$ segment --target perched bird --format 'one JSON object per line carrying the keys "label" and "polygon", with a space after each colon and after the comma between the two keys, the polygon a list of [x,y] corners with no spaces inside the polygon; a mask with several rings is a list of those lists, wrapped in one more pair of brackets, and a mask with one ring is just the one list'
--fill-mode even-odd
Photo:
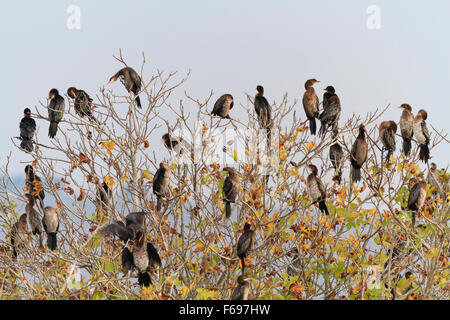
{"label": "perched bird", "polygon": [[185,150],[193,152],[192,151],[192,146],[187,143],[184,139],[180,137],[175,137],[168,134],[170,133],[165,133],[162,137],[163,142],[165,147],[170,151],[172,151],[172,150],[177,154],[182,155]]}
{"label": "perched bird", "polygon": [[223,94],[215,103],[211,114],[214,115],[224,118],[230,119],[229,112],[233,107],[234,106],[233,97],[231,94]]}
{"label": "perched bird", "polygon": [[48,108],[48,115],[50,123],[48,136],[51,138],[55,137],[57,132],[59,123],[62,119],[64,114],[65,108],[65,102],[63,97],[59,95],[58,89],[52,89],[49,94],[49,99],[51,99]]}
{"label": "perched bird", "polygon": [[325,91],[323,95],[323,108],[325,109],[327,108],[329,104],[329,100],[332,96],[336,96],[335,89],[333,86],[328,86],[323,90]]}
{"label": "perched bird", "polygon": [[26,177],[25,182],[26,186],[31,194],[35,197],[39,199],[39,203],[42,210],[44,207],[44,203],[43,201],[45,197],[45,193],[42,182],[40,177],[35,174],[33,166],[29,165],[28,164],[25,168]]}
{"label": "perched bird", "polygon": [[366,133],[364,125],[359,125],[359,134],[352,147],[350,161],[351,159],[351,178],[352,182],[357,182],[361,180],[361,174],[360,170],[362,166],[367,159],[368,146],[366,140],[366,136],[365,138]]}
{"label": "perched bird", "polygon": [[222,170],[228,172],[228,176],[225,179],[224,183],[222,187],[223,196],[223,200],[225,203],[225,213],[227,219],[231,216],[231,203],[235,203],[240,190],[241,184],[240,178],[238,174],[235,169],[230,167],[227,167]]}
{"label": "perched bird", "polygon": [[145,241],[145,232],[139,231],[136,236],[136,238],[133,242],[132,253],[128,248],[124,248],[122,252],[122,264],[124,273],[126,274],[134,268],[138,271],[138,281],[139,285],[147,287],[151,285],[151,280],[150,275],[156,267],[161,266],[161,260],[157,250],[151,243]]}
{"label": "perched bird", "polygon": [[135,235],[133,231],[133,229],[129,228],[121,221],[115,221],[115,222],[107,225],[99,230],[99,233],[103,236],[116,236],[120,239],[126,243],[129,239],[134,239]]}
{"label": "perched bird", "polygon": [[344,157],[342,148],[338,142],[336,142],[330,146],[329,157],[333,167],[335,170],[335,175],[333,178],[334,182],[335,180],[339,185],[341,182],[342,173],[342,169],[344,162]]}
{"label": "perched bird", "polygon": [[130,67],[125,67],[117,72],[114,76],[111,77],[108,84],[115,82],[120,76],[120,80],[125,87],[128,92],[134,94],[136,102],[138,108],[142,108],[140,98],[138,95],[141,89],[142,85],[141,78],[135,70]]}
{"label": "perched bird", "polygon": [[107,183],[103,182],[100,186],[97,187],[96,202],[98,212],[106,210],[107,211],[109,211],[112,194],[112,192]]}
{"label": "perched bird", "polygon": [[321,127],[318,133],[322,136],[325,135],[328,128],[331,127],[333,136],[334,138],[338,132],[338,123],[340,116],[341,112],[341,108],[340,101],[337,95],[333,95],[327,99],[326,107],[324,107],[324,111],[320,114],[318,118],[320,119],[321,123]]}
{"label": "perched bird", "polygon": [[305,87],[306,90],[303,97],[303,105],[305,112],[310,124],[310,131],[312,135],[316,135],[316,123],[315,118],[319,117],[319,100],[313,87],[314,84],[319,83],[319,81],[315,79],[306,80]]}
{"label": "perched bird", "polygon": [[419,176],[419,177],[414,184],[414,180],[409,182],[411,186],[412,184],[412,187],[409,194],[408,201],[407,209],[411,211],[412,211],[412,226],[414,229],[416,217],[416,212],[421,209],[421,208],[424,204],[425,199],[426,195],[426,188],[427,184],[424,180],[422,176]]}
{"label": "perched bird", "polygon": [[44,208],[44,216],[42,220],[42,223],[45,231],[47,235],[47,245],[49,249],[53,251],[56,250],[57,246],[57,233],[59,229],[59,218],[56,209],[52,207],[48,206]]}
{"label": "perched bird", "polygon": [[22,214],[19,219],[19,221],[14,224],[11,229],[10,240],[11,240],[11,244],[13,248],[13,253],[15,259],[18,255],[18,251],[25,247],[29,241],[29,235],[27,227],[27,216],[26,214]]}
{"label": "perched bird", "polygon": [[264,96],[264,88],[259,84],[256,89],[257,93],[255,96],[254,102],[255,112],[256,112],[260,128],[262,129],[266,129],[267,135],[268,143],[270,143],[271,135],[271,129],[273,125],[271,114],[271,108],[269,103]]}
{"label": "perched bird", "polygon": [[408,104],[402,104],[399,108],[403,109],[399,124],[400,126],[401,135],[403,139],[403,152],[405,156],[409,156],[409,155],[411,148],[411,141],[413,137],[413,129],[414,117],[412,113],[412,109],[410,105]]}
{"label": "perched bird", "polygon": [[245,223],[244,227],[244,231],[243,233],[238,240],[237,249],[237,254],[240,259],[241,259],[242,267],[242,274],[244,274],[245,268],[245,259],[250,253],[253,247],[253,246],[255,239],[255,235],[256,237],[255,231],[251,230],[251,226],[250,223]]}
{"label": "perched bird", "polygon": [[159,169],[156,172],[153,179],[153,193],[156,195],[157,199],[157,209],[158,213],[161,209],[162,203],[162,196],[169,191],[169,184],[171,176],[172,175],[170,167],[166,164],[162,162],[161,161]]}
{"label": "perched bird", "polygon": [[433,195],[437,196],[438,195],[443,198],[444,198],[445,194],[443,186],[439,177],[437,173],[437,166],[433,161],[430,166],[427,177],[427,183],[431,185],[430,186],[435,188],[434,192],[433,190]]}
{"label": "perched bird", "polygon": [[32,234],[35,235],[37,234],[39,237],[39,247],[42,247],[42,234],[43,232],[42,219],[38,211],[34,209],[35,201],[35,197],[30,194],[26,194],[25,196],[28,202],[26,205],[25,210],[27,215],[28,221],[28,223],[31,229]]}
{"label": "perched bird", "polygon": [[231,300],[248,300],[248,296],[250,284],[250,279],[245,275],[240,275],[237,280],[238,285],[233,291],[231,296]]}
{"label": "perched bird", "polygon": [[132,213],[125,217],[126,224],[121,221],[117,221],[106,226],[99,230],[99,233],[104,236],[116,236],[120,239],[126,243],[129,240],[134,240],[139,232],[143,232],[145,229],[145,212],[136,212]]}
{"label": "perched bird", "polygon": [[421,108],[414,119],[413,128],[415,138],[419,145],[420,150],[419,155],[421,161],[427,163],[430,156],[429,150],[430,134],[427,128],[425,120],[427,119],[427,112]]}
{"label": "perched bird", "polygon": [[307,167],[311,172],[307,179],[306,185],[308,194],[313,200],[312,204],[318,203],[320,211],[329,216],[329,213],[325,202],[326,198],[326,191],[325,187],[321,181],[318,176],[318,170],[316,166],[310,163]]}
{"label": "perched bird", "polygon": [[286,271],[288,275],[293,277],[299,275],[300,270],[301,272],[302,265],[302,261],[301,257],[297,248],[294,248],[288,255],[292,257],[292,260],[290,265],[288,266]]}
{"label": "perched bird", "polygon": [[31,117],[31,111],[29,108],[25,108],[27,109],[24,109],[24,118],[21,120],[20,125],[20,134],[21,142],[20,147],[24,149],[29,152],[33,152],[33,142],[32,140],[35,134],[36,130],[36,124],[35,120]]}
{"label": "perched bird", "polygon": [[74,100],[74,108],[77,115],[81,117],[86,117],[92,122],[98,122],[96,118],[92,114],[92,105],[93,99],[84,91],[78,89],[74,87],[70,87],[67,91],[68,96]]}
{"label": "perched bird", "polygon": [[387,151],[386,160],[386,162],[389,162],[392,154],[395,150],[396,147],[395,136],[397,129],[397,125],[394,121],[390,120],[392,121],[384,121],[380,123],[379,128],[379,138],[382,142],[384,147]]}

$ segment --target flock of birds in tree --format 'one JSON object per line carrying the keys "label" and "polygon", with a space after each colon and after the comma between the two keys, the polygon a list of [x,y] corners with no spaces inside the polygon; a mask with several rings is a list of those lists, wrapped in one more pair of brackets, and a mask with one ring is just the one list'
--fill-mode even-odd
{"label": "flock of birds in tree", "polygon": [[[146,240],[145,212],[134,212],[126,216],[125,223],[118,221],[110,224],[98,231],[104,236],[116,236],[125,243],[121,260],[125,275],[134,269],[138,272],[138,283],[142,286],[150,286],[151,276],[156,267],[161,266],[161,259],[154,245]],[[47,245],[50,250],[57,250],[59,223],[57,209],[44,205],[45,192],[42,186],[38,192],[32,192],[38,183],[43,186],[40,178],[35,173],[32,165],[27,165],[25,169],[26,185],[31,192],[26,195],[27,203],[25,212],[13,226],[11,232],[11,240],[14,258],[18,255],[19,248],[29,241],[28,224],[33,235],[39,235],[39,243],[42,248],[42,235],[44,231],[47,235]],[[320,81],[311,79],[306,81],[303,102],[304,111],[309,122],[310,134],[316,135],[316,118],[320,121],[321,126],[318,133],[322,138],[330,129],[334,142],[329,149],[329,157],[336,174],[333,180],[340,184],[344,159],[344,151],[336,139],[341,111],[340,100],[333,86],[326,86],[323,98],[323,111],[319,110],[319,99],[313,86]],[[399,124],[403,142],[403,154],[409,157],[413,138],[417,141],[420,149],[419,155],[422,162],[428,162],[429,152],[430,134],[426,126],[427,112],[420,109],[414,118],[410,104],[403,104],[399,107],[403,110]],[[255,232],[247,221],[244,226],[244,231],[237,242],[237,255],[241,261],[242,273],[237,280],[238,284],[232,294],[231,299],[247,299],[251,280],[245,275],[245,259],[252,250],[255,239]],[[361,180],[361,168],[367,159],[368,151],[365,126],[360,124],[358,135],[352,146],[350,154],[350,181],[357,182]],[[306,189],[314,204],[317,203],[321,213],[329,214],[326,202],[326,189],[319,177],[317,167],[311,163],[306,166],[311,172],[307,178]],[[222,169],[228,173],[223,185],[222,190],[226,218],[230,218],[232,212],[231,205],[238,197],[241,187],[240,177],[235,168],[227,167]],[[50,123],[48,135],[52,139],[57,135],[59,122],[63,119],[65,108],[65,101],[56,88],[49,92],[48,119]],[[257,85],[254,106],[260,128],[266,131],[269,142],[273,123],[270,104],[264,96],[264,88]],[[67,95],[73,100],[75,112],[78,116],[87,118],[90,122],[99,123],[93,114],[93,99],[84,91],[71,86],[67,91]],[[138,108],[142,108],[139,94],[142,87],[141,79],[137,72],[129,67],[120,70],[110,78],[109,84],[120,79],[128,92],[132,94]],[[165,163],[161,163],[153,178],[153,192],[157,199],[157,211],[161,211],[162,199],[169,190],[169,184],[171,177],[171,168]],[[420,177],[411,179],[407,209],[412,211],[412,226],[415,222],[415,212],[424,205],[427,183]],[[20,125],[21,148],[27,152],[32,152],[36,125],[29,108],[25,108]],[[383,121],[379,127],[379,137],[387,153],[386,159],[388,163],[396,147],[395,135],[397,131],[396,121]],[[234,104],[232,94],[224,94],[215,102],[211,115],[230,120],[230,112]],[[97,202],[104,206],[108,206],[112,191],[104,181],[97,192]],[[165,147],[175,151],[183,142],[179,139],[166,134],[162,138]],[[432,163],[427,181],[441,190],[439,179],[436,174],[436,165]],[[34,207],[37,199],[44,214],[42,219]]]}

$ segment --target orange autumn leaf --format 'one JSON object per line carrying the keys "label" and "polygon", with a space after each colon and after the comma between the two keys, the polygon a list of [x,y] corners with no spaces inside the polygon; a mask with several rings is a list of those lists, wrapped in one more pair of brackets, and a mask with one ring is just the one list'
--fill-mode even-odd
{"label": "orange autumn leaf", "polygon": [[70,185],[70,182],[69,182],[63,178],[61,178],[61,181],[66,184]]}
{"label": "orange autumn leaf", "polygon": [[78,162],[74,162],[73,164],[72,162],[72,170],[79,166],[80,164]]}
{"label": "orange autumn leaf", "polygon": [[67,187],[63,190],[70,195],[73,195],[74,194],[74,190],[70,187]]}
{"label": "orange autumn leaf", "polygon": [[80,156],[80,162],[83,163],[90,164],[90,160],[87,156],[80,152],[79,158]]}
{"label": "orange autumn leaf", "polygon": [[36,159],[32,162],[32,166],[35,167],[37,163],[37,159]]}
{"label": "orange autumn leaf", "polygon": [[313,148],[313,144],[312,143],[308,143],[307,146],[307,152],[311,152],[309,151]]}
{"label": "orange autumn leaf", "polygon": [[84,199],[85,195],[84,190],[82,189],[80,189],[80,194],[78,198],[77,197],[77,201],[82,201]]}
{"label": "orange autumn leaf", "polygon": [[106,148],[108,154],[110,155],[112,150],[114,149],[115,145],[114,141],[102,141],[101,144],[101,149]]}
{"label": "orange autumn leaf", "polygon": [[144,148],[149,148],[150,145],[148,141],[146,139],[144,142]]}
{"label": "orange autumn leaf", "polygon": [[113,178],[109,176],[106,176],[105,179],[105,183],[108,185],[109,189],[113,189],[112,188],[115,184],[115,182]]}

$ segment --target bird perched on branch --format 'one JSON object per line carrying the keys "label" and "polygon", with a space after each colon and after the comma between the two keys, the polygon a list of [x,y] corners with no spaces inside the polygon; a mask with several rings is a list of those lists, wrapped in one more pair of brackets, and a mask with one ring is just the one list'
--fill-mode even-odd
{"label": "bird perched on branch", "polygon": [[26,246],[29,241],[29,235],[27,225],[27,216],[26,214],[22,214],[17,222],[12,226],[10,236],[11,244],[13,248],[13,252],[14,260],[18,255],[18,251],[19,251],[24,247]]}
{"label": "bird perched on branch", "polygon": [[138,282],[140,286],[148,287],[152,283],[150,276],[154,269],[161,266],[161,260],[157,250],[151,243],[145,241],[145,232],[139,231],[136,236],[136,238],[133,242],[132,253],[128,248],[124,248],[122,252],[122,263],[124,274],[126,274],[134,268],[138,271]]}
{"label": "bird perched on branch", "polygon": [[322,104],[324,109],[326,109],[328,107],[329,103],[329,99],[333,96],[337,96],[335,92],[335,88],[332,86],[328,86],[323,90],[325,91],[323,95],[323,102]]}
{"label": "bird perched on branch", "polygon": [[117,221],[106,226],[98,232],[103,236],[116,236],[120,239],[126,243],[129,240],[134,240],[138,232],[145,231],[145,212],[136,212],[132,213],[125,217],[126,224],[121,221]]}
{"label": "bird perched on branch", "polygon": [[318,170],[316,166],[310,163],[307,167],[311,172],[307,178],[306,187],[307,185],[307,191],[308,195],[312,198],[313,202],[311,203],[318,203],[320,211],[329,216],[329,213],[325,202],[326,198],[326,191],[325,187],[318,176]]}
{"label": "bird perched on branch", "polygon": [[32,234],[35,235],[37,234],[39,237],[39,246],[41,249],[42,245],[42,234],[43,232],[42,219],[39,213],[39,212],[34,209],[35,201],[35,197],[30,194],[26,194],[25,196],[28,202],[26,205],[25,210],[27,215],[28,223],[31,229]]}
{"label": "bird perched on branch", "polygon": [[96,203],[98,212],[105,211],[103,210],[109,211],[111,201],[112,193],[111,189],[109,188],[107,183],[103,182],[100,186],[97,186]]}
{"label": "bird perched on branch", "polygon": [[430,134],[427,128],[426,121],[427,117],[427,113],[424,109],[420,109],[414,119],[413,127],[414,135],[416,140],[419,144],[420,151],[419,152],[419,157],[423,162],[427,163],[430,156],[429,147],[428,147],[430,140]]}
{"label": "bird perched on branch", "polygon": [[39,203],[41,207],[41,209],[44,209],[44,203],[43,201],[45,197],[45,192],[43,186],[43,184],[40,177],[35,174],[33,166],[29,165],[28,164],[25,168],[26,177],[25,182],[27,188],[31,194],[33,196],[39,199]]}
{"label": "bird perched on branch", "polygon": [[77,115],[81,117],[86,117],[92,122],[98,123],[97,119],[92,115],[92,105],[93,99],[84,91],[78,89],[74,87],[70,87],[67,91],[68,96],[74,100],[74,108]]}
{"label": "bird perched on branch", "polygon": [[244,274],[245,270],[245,258],[248,257],[253,247],[255,239],[256,234],[255,233],[251,228],[251,227],[250,223],[245,223],[244,227],[244,231],[243,233],[238,240],[237,249],[237,254],[240,259],[241,259],[242,267],[242,274]]}
{"label": "bird perched on branch", "polygon": [[324,95],[323,105],[325,110],[320,114],[318,118],[320,119],[321,123],[321,127],[318,133],[322,136],[325,135],[328,128],[331,127],[333,136],[334,138],[338,132],[338,122],[340,117],[341,111],[341,107],[339,97],[334,93],[335,91],[332,86],[328,86],[325,90],[327,90]]}
{"label": "bird perched on branch", "polygon": [[223,94],[215,103],[211,114],[214,115],[224,118],[230,119],[229,112],[233,107],[234,106],[233,97],[231,94]]}
{"label": "bird perched on branch", "polygon": [[409,156],[411,148],[411,141],[413,137],[413,129],[414,117],[412,113],[412,109],[410,105],[408,104],[402,104],[399,108],[403,110],[400,120],[400,127],[401,135],[403,139],[403,152],[405,156]]}
{"label": "bird perched on branch", "polygon": [[168,134],[170,133],[165,133],[162,137],[163,142],[165,147],[170,151],[174,151],[175,153],[179,155],[183,154],[183,152],[188,151],[192,152],[193,151],[193,147],[182,138],[180,137],[175,137]]}
{"label": "bird perched on branch", "polygon": [[231,214],[231,203],[235,203],[240,190],[241,184],[240,178],[238,174],[235,169],[230,167],[227,167],[222,170],[228,172],[228,176],[225,178],[224,183],[222,187],[223,196],[223,200],[225,203],[225,212],[226,218],[230,218]]}
{"label": "bird perched on branch", "polygon": [[303,106],[310,125],[310,131],[312,135],[316,135],[316,123],[315,118],[319,117],[319,100],[317,96],[313,86],[321,81],[314,79],[310,79],[305,82],[305,88],[306,90],[303,97]]}
{"label": "bird perched on branch", "polygon": [[271,108],[269,103],[264,96],[264,88],[259,84],[256,89],[257,93],[255,96],[254,102],[255,112],[256,112],[260,128],[267,131],[267,136],[268,146],[270,145],[271,135],[271,129],[273,125],[271,114]]}
{"label": "bird perched on branch", "polygon": [[419,176],[419,179],[410,179],[410,187],[411,187],[408,199],[407,209],[412,212],[412,226],[414,229],[416,217],[416,212],[420,210],[424,204],[425,199],[426,195],[426,188],[427,184],[424,180],[422,176]]}
{"label": "bird perched on branch", "polygon": [[31,111],[29,108],[25,108],[27,109],[24,109],[24,118],[21,120],[20,125],[20,134],[21,142],[20,147],[24,149],[29,152],[32,152],[34,148],[33,147],[33,142],[32,140],[35,134],[36,130],[36,124],[35,120],[31,117]]}
{"label": "bird perched on branch", "polygon": [[142,108],[140,98],[138,95],[141,89],[142,85],[141,79],[139,75],[135,70],[130,67],[125,67],[117,72],[116,74],[111,77],[108,84],[115,82],[120,76],[120,80],[126,89],[129,93],[133,93],[135,98],[136,102],[138,108]]}
{"label": "bird perched on branch", "polygon": [[58,89],[52,89],[49,94],[49,99],[51,99],[48,108],[48,115],[50,123],[48,136],[51,138],[55,137],[57,132],[59,123],[62,119],[64,114],[65,108],[65,102],[63,97],[59,95]]}
{"label": "bird perched on branch", "polygon": [[288,254],[288,256],[292,257],[292,260],[290,264],[287,268],[286,271],[288,275],[294,277],[294,276],[298,276],[302,269],[302,259],[297,248],[293,248]]}
{"label": "bird perched on branch", "polygon": [[329,157],[333,167],[335,170],[335,176],[333,177],[333,181],[336,181],[339,185],[341,182],[342,173],[342,169],[344,162],[344,157],[342,148],[338,142],[336,142],[330,146]]}
{"label": "bird perched on branch", "polygon": [[238,285],[233,291],[231,296],[231,300],[248,300],[248,297],[250,285],[250,279],[245,275],[240,275],[237,280]]}
{"label": "bird perched on branch", "polygon": [[359,125],[359,134],[352,147],[350,156],[351,164],[351,178],[352,182],[357,182],[361,180],[361,174],[360,170],[362,166],[367,159],[368,146],[366,140],[366,133],[364,125]]}
{"label": "bird perched on branch", "polygon": [[438,194],[439,196],[440,197],[445,198],[445,194],[444,190],[443,185],[437,173],[437,166],[433,161],[430,166],[428,172],[427,179],[427,183],[431,185],[430,186],[435,188],[434,192],[433,190],[433,195],[437,196]]}
{"label": "bird perched on branch", "polygon": [[169,191],[169,184],[171,176],[172,175],[170,167],[166,164],[162,162],[161,161],[159,169],[156,172],[153,179],[153,193],[156,195],[157,199],[157,209],[158,213],[161,209],[162,203],[162,196]]}
{"label": "bird perched on branch", "polygon": [[389,162],[392,154],[395,150],[396,147],[395,136],[397,129],[397,125],[394,121],[390,120],[392,121],[384,121],[380,123],[379,128],[379,138],[382,142],[384,147],[387,151],[386,160],[386,162]]}
{"label": "bird perched on branch", "polygon": [[53,251],[57,249],[57,233],[59,230],[59,218],[56,209],[52,207],[48,206],[44,208],[44,216],[42,220],[42,223],[45,231],[47,235],[47,245],[49,249]]}

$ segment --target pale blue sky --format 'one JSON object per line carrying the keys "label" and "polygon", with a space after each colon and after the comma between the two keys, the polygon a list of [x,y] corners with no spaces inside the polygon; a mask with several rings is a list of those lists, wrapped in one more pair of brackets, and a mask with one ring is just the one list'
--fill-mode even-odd
{"label": "pale blue sky", "polygon": [[[254,93],[257,83],[265,86],[267,99],[279,101],[286,90],[292,99],[302,97],[304,80],[314,77],[321,80],[323,85],[333,84],[341,97],[344,121],[352,112],[362,113],[391,103],[395,107],[405,102],[411,104],[415,112],[422,107],[429,111],[428,123],[448,132],[449,114],[446,95],[450,81],[449,1],[365,1],[361,0],[323,1],[248,1],[113,1],[109,0],[83,1],[16,1],[3,4],[0,22],[1,48],[0,57],[3,112],[0,129],[0,164],[4,165],[6,153],[13,149],[10,137],[19,135],[18,127],[24,107],[33,107],[46,98],[49,90],[56,86],[62,93],[72,84],[94,94],[121,65],[111,57],[122,48],[129,65],[139,68],[143,50],[148,60],[147,79],[155,68],[184,73],[190,68],[193,74],[185,87],[195,97],[206,97],[212,88],[216,94],[230,92],[238,102],[244,102],[244,92]],[[81,30],[67,30],[67,8],[71,3],[81,7]],[[370,30],[366,28],[367,7],[373,4],[381,8],[381,30]],[[440,168],[449,164],[449,144],[443,144],[431,153]],[[383,120],[399,120],[400,110],[392,107]],[[39,119],[42,143],[46,143],[48,122]],[[30,160],[29,156],[19,151],[13,151],[13,161]],[[12,172],[23,173],[23,165],[11,167]]]}

